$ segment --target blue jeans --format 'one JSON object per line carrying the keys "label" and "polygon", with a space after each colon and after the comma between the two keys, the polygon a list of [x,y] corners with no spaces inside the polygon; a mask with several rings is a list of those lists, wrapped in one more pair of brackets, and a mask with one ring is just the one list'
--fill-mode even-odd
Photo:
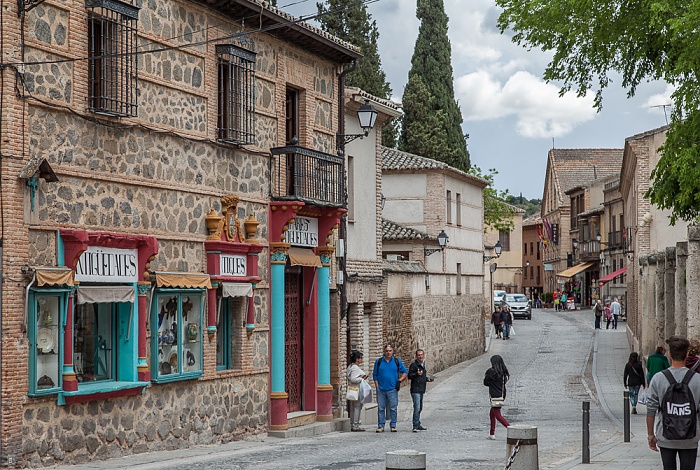
{"label": "blue jeans", "polygon": [[377,392],[378,416],[378,428],[384,428],[386,420],[386,407],[388,402],[390,413],[390,427],[395,429],[397,421],[398,395],[398,391],[394,389],[386,391],[378,388],[376,391]]}
{"label": "blue jeans", "polygon": [[507,323],[504,322],[503,325],[503,337],[505,338],[509,338],[510,334],[510,329],[511,325]]}
{"label": "blue jeans", "polygon": [[411,393],[413,401],[413,430],[421,426],[420,416],[422,411],[423,405],[423,399],[424,393]]}

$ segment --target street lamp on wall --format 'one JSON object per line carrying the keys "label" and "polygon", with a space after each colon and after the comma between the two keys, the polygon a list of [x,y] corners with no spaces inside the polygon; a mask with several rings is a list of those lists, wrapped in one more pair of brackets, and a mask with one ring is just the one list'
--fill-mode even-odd
{"label": "street lamp on wall", "polygon": [[500,241],[501,240],[497,241],[494,247],[494,252],[497,254],[491,256],[487,255],[483,255],[483,262],[486,262],[499,257],[502,252],[502,246]]}
{"label": "street lamp on wall", "polygon": [[425,249],[425,256],[428,256],[434,253],[444,250],[448,242],[449,238],[447,234],[446,234],[444,230],[441,230],[440,234],[437,236],[437,240],[440,247],[439,249]]}
{"label": "street lamp on wall", "polygon": [[378,113],[374,107],[370,104],[368,98],[363,105],[361,105],[357,112],[360,126],[364,132],[360,134],[336,134],[336,147],[339,149],[358,138],[362,139],[370,134],[369,133],[375,126]]}

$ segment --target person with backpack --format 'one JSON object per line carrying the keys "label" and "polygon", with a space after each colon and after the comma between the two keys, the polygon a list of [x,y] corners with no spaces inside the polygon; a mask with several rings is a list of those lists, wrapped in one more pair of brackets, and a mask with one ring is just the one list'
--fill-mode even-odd
{"label": "person with backpack", "polygon": [[377,400],[378,424],[376,432],[379,433],[384,432],[386,417],[386,408],[388,404],[390,412],[390,424],[391,432],[396,432],[398,401],[398,393],[401,381],[406,378],[408,372],[401,360],[397,358],[393,355],[393,347],[388,343],[384,348],[384,354],[375,361],[373,369],[373,379],[375,384]]}
{"label": "person with backpack", "polygon": [[684,336],[672,336],[667,340],[671,358],[671,367],[654,375],[649,385],[647,397],[647,415],[646,420],[649,446],[651,450],[660,452],[664,470],[677,470],[677,458],[680,462],[680,470],[694,470],[700,434],[698,427],[698,409],[700,405],[700,376],[684,365],[688,354],[689,342]]}

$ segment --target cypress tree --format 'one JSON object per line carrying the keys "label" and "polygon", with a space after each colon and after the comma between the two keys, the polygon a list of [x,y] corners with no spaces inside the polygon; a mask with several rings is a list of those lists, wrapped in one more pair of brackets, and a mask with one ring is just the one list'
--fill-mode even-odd
{"label": "cypress tree", "polygon": [[[376,22],[372,18],[362,0],[328,0],[325,5],[317,2],[318,13],[321,15],[318,20],[323,30],[338,37],[343,40],[358,47],[363,55],[359,62],[358,68],[346,77],[346,85],[359,88],[375,96],[386,99],[391,97],[391,88],[382,69],[377,43],[379,34]],[[385,123],[382,134],[382,144],[389,147],[396,147],[397,131],[394,122]]]}
{"label": "cypress tree", "polygon": [[[454,95],[453,72],[451,61],[451,47],[448,36],[448,18],[445,12],[443,0],[417,0],[417,17],[421,22],[412,59],[412,64],[403,98],[404,116],[399,146],[403,150],[439,160],[464,171],[469,170],[470,162],[466,142],[466,137],[461,130],[462,116]],[[417,147],[420,138],[409,134],[416,131],[420,135],[445,135],[446,144],[418,152]],[[426,87],[428,94],[427,98],[421,93],[421,105],[428,106],[426,111],[415,110],[419,103],[411,103],[421,86],[418,81]],[[433,132],[429,127],[437,122],[442,124],[443,128],[441,132]],[[435,117],[430,120],[425,120],[425,114]],[[425,144],[419,144],[425,149]]]}

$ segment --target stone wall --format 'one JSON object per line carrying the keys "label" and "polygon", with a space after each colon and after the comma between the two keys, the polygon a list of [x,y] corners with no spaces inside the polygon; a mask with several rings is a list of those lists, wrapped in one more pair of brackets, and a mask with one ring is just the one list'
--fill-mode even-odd
{"label": "stone wall", "polygon": [[[412,361],[418,348],[425,349],[432,371],[436,372],[479,355],[484,351],[485,341],[482,314],[485,302],[482,293],[473,294],[465,293],[461,295],[429,295],[413,297],[409,295],[398,298],[384,299],[383,309],[384,313],[384,342],[393,344],[396,355],[408,364]],[[404,274],[388,273],[386,277],[395,276],[419,276],[422,282],[424,274]],[[439,282],[434,279],[440,275],[431,274],[432,282]]]}
{"label": "stone wall", "polygon": [[23,417],[23,451],[28,465],[35,467],[61,464],[73,464],[153,451],[177,449],[236,440],[247,434],[266,432],[268,411],[267,388],[267,370],[255,375],[231,378],[214,382],[188,382],[187,388],[178,383],[151,386],[143,396],[105,400],[57,407],[53,398],[33,402],[25,406]]}

